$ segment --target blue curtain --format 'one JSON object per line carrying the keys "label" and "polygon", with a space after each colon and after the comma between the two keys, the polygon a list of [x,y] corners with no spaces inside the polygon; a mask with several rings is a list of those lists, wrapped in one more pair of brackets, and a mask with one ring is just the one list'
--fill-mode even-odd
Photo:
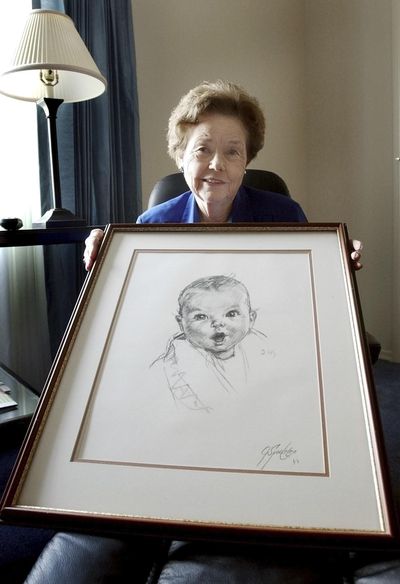
{"label": "blue curtain", "polygon": [[[58,111],[57,125],[62,195],[62,205],[83,217],[91,225],[113,222],[134,222],[141,211],[141,190],[138,99],[136,82],[135,57],[131,0],[41,0],[33,0],[33,8],[49,8],[64,11],[71,17],[100,70],[108,82],[107,91],[101,96],[89,101],[76,104],[63,104]],[[42,194],[44,211],[51,205],[50,186],[48,179],[48,155],[46,122],[43,112],[38,109]]]}
{"label": "blue curtain", "polygon": [[[108,223],[134,222],[141,211],[141,190],[138,104],[135,65],[135,56],[131,0],[34,0],[32,8],[43,8],[63,11],[71,17],[98,67],[109,83],[106,92],[98,98],[76,104],[62,104],[58,111],[57,126],[62,205],[87,221],[89,225],[104,225]],[[45,250],[46,285],[51,346],[54,355],[66,326],[85,276],[82,261],[83,246],[70,244],[65,246],[48,246]],[[43,112],[38,106],[39,157],[42,204],[43,213],[52,206],[49,176],[49,167],[46,120]]]}

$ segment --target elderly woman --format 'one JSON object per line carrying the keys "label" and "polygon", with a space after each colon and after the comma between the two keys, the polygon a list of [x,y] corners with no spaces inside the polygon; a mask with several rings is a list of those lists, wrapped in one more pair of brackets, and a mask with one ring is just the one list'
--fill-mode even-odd
{"label": "elderly woman", "polygon": [[[137,223],[260,222],[307,222],[306,217],[299,204],[286,196],[243,186],[242,181],[247,167],[264,145],[265,117],[257,101],[238,85],[220,80],[213,83],[204,82],[185,94],[170,115],[168,133],[168,152],[183,173],[190,190],[166,202],[151,208],[138,217]],[[101,230],[97,229],[92,231],[86,242],[84,257],[86,269],[90,269],[96,256],[103,234]],[[360,268],[361,243],[353,240],[352,258],[355,269]]]}

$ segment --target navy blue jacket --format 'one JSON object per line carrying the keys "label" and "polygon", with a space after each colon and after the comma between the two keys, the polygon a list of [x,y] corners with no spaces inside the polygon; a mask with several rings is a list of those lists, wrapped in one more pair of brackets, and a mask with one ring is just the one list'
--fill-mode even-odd
{"label": "navy blue jacket", "polygon": [[[298,203],[288,196],[260,190],[249,187],[241,186],[233,202],[231,217],[231,222],[307,222],[306,216]],[[141,214],[137,219],[137,223],[195,223],[200,222],[200,214],[193,194],[189,191],[168,201],[155,206]]]}

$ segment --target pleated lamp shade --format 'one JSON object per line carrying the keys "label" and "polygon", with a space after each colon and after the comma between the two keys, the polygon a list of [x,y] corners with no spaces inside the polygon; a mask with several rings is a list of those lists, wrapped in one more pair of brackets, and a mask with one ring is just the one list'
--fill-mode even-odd
{"label": "pleated lamp shade", "polygon": [[[42,98],[47,97],[61,99],[65,102],[77,102],[87,100],[98,96],[103,93],[106,88],[107,82],[100,72],[81,37],[77,31],[71,18],[62,12],[41,9],[34,10],[30,13],[12,63],[0,76],[0,92],[10,97],[28,101],[37,101]],[[41,71],[55,71],[58,80],[52,85],[45,85],[41,80]]]}

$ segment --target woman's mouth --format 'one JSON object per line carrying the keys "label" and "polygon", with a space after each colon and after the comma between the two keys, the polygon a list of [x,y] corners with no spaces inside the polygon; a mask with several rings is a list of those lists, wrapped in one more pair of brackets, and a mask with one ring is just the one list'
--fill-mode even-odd
{"label": "woman's mouth", "polygon": [[219,179],[211,178],[204,178],[203,181],[204,182],[211,185],[225,185],[226,183],[227,182]]}

